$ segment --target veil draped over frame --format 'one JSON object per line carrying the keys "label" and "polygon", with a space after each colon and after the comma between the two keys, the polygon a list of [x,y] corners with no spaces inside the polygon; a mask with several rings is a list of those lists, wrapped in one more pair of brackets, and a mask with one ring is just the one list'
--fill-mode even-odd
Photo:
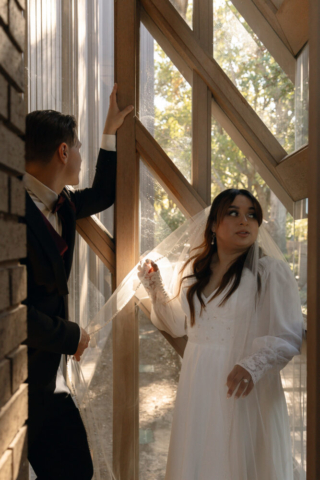
{"label": "veil draped over frame", "polygon": [[[244,426],[244,416],[247,423],[246,435],[252,435],[252,442],[258,442],[262,458],[257,459],[259,471],[264,462],[270,462],[276,451],[271,452],[267,438],[268,432],[264,429],[261,410],[268,405],[261,406],[262,389],[268,389],[268,381],[272,385],[271,375],[276,374],[282,369],[282,381],[285,393],[289,415],[291,435],[293,475],[292,479],[301,480],[305,478],[306,409],[305,402],[305,386],[306,374],[304,357],[300,355],[287,362],[300,352],[303,323],[297,284],[279,249],[262,224],[259,230],[258,240],[249,250],[242,275],[241,282],[245,281],[247,290],[250,294],[244,298],[239,289],[232,295],[234,314],[236,319],[233,344],[225,367],[226,377],[236,363],[262,349],[267,354],[274,355],[274,366],[265,377],[263,382],[258,383],[246,400],[247,410],[240,416],[235,403],[230,430],[230,454],[237,455],[232,433],[239,431]],[[99,432],[100,427],[92,401],[90,387],[109,334],[110,322],[117,321],[117,315],[133,297],[138,304],[147,298],[147,294],[137,275],[138,264],[127,276],[88,326],[87,330],[91,337],[90,347],[83,354],[80,362],[68,360],[68,373],[73,392],[87,430],[90,447],[92,452],[95,470],[95,479],[100,479],[101,461],[109,470],[109,478],[116,479],[109,464],[106,441]],[[210,208],[209,207],[187,221],[172,233],[153,250],[140,260],[151,259],[158,264],[164,284],[171,297],[175,297],[181,276],[181,268],[190,257],[193,249],[201,244]],[[261,259],[262,255],[270,257],[273,261],[273,270],[283,269],[284,274],[286,302],[279,297],[278,284],[267,278],[271,273],[265,273]],[[168,303],[166,314],[171,315],[174,323],[176,301]],[[261,321],[261,312],[268,311],[267,320]],[[254,431],[264,432],[259,439],[254,438]],[[261,279],[261,289],[258,288],[258,273]],[[272,480],[259,476],[257,480]],[[279,428],[288,429],[287,425],[279,425]],[[280,480],[275,474],[273,480]],[[233,478],[238,478],[235,471]]]}

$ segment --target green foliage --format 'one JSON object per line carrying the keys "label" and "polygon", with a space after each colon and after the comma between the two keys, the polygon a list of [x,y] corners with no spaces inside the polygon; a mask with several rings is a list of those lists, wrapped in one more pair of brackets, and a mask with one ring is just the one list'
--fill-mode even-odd
{"label": "green foliage", "polygon": [[[258,38],[246,23],[229,0],[214,0],[214,55],[216,60],[287,151],[291,151],[294,147],[294,86]],[[192,138],[192,89],[158,44],[154,41],[154,59],[155,127],[154,132],[155,138],[175,164],[190,182],[191,176]],[[212,118],[212,134],[211,138],[212,156],[212,198],[218,194],[222,189],[232,187],[248,189],[257,197],[263,208],[265,219],[269,222],[272,199],[270,189],[250,162],[216,121]],[[184,216],[160,186],[156,183],[154,204],[156,217],[161,218],[172,232],[184,221]],[[288,215],[287,230],[283,229],[283,235],[287,238],[291,237],[293,229],[293,219]],[[165,230],[163,222],[159,222],[155,234],[159,240],[163,238]],[[192,9],[189,2],[186,20],[191,21]]]}
{"label": "green foliage", "polygon": [[294,85],[239,13],[230,0],[214,0],[214,57],[225,72],[284,148],[289,153],[294,150],[295,142]]}
{"label": "green foliage", "polygon": [[171,232],[175,230],[184,223],[185,217],[172,200],[168,196],[164,189],[160,185],[158,182],[154,182],[155,190],[154,204],[155,212],[155,244],[159,243],[167,237]]}
{"label": "green foliage", "polygon": [[[240,91],[265,122],[287,151],[291,151],[294,146],[294,87],[277,63],[243,19],[229,0],[216,0],[214,14],[214,44],[215,58]],[[186,178],[191,181],[192,134],[192,88],[155,41],[155,138]],[[270,206],[270,189],[252,165],[217,122],[213,118],[212,127],[212,197],[216,196],[222,189],[231,187],[246,188],[256,195],[262,205],[266,219],[269,220]],[[174,219],[178,212],[178,208],[165,202],[161,207],[159,202],[168,197],[163,192],[155,202],[156,209],[163,211],[163,215],[172,230],[179,225]],[[189,3],[187,13],[191,19],[192,9]]]}
{"label": "green foliage", "polygon": [[192,127],[192,91],[191,87],[163,51],[159,45],[155,41],[155,89],[156,103],[162,107],[155,107],[155,138],[167,154],[180,170],[190,182],[191,176]]}
{"label": "green foliage", "polygon": [[256,171],[254,167],[242,153],[238,147],[216,121],[212,118],[212,132],[211,139],[212,161],[212,180],[211,187],[212,199],[225,188],[232,188],[247,189],[257,197],[263,209],[265,218],[267,221],[269,217],[270,193],[270,189],[261,177]]}
{"label": "green foliage", "polygon": [[[167,154],[187,179],[189,182],[191,178],[192,131],[192,90],[190,86],[156,42],[154,42],[155,48],[155,94],[156,100],[155,115],[155,138]],[[155,240],[156,244],[163,240],[169,233],[177,228],[185,221],[185,217],[179,209],[159,184],[155,181],[155,196],[154,200],[155,216]]]}

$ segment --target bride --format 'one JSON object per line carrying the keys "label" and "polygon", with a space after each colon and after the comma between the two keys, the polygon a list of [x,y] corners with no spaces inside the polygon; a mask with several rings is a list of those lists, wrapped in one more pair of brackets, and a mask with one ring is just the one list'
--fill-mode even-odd
{"label": "bride", "polygon": [[147,259],[139,269],[139,277],[152,301],[152,321],[157,328],[177,337],[188,335],[188,342],[185,350],[174,412],[166,475],[165,480],[290,480],[294,479],[288,412],[279,372],[294,356],[299,354],[302,340],[303,324],[298,289],[290,269],[284,261],[268,255],[268,249],[261,243],[263,214],[259,202],[246,190],[228,189],[218,195],[212,204],[200,245],[194,244],[189,258],[184,264],[176,284],[176,295],[170,295],[164,285],[158,265]]}

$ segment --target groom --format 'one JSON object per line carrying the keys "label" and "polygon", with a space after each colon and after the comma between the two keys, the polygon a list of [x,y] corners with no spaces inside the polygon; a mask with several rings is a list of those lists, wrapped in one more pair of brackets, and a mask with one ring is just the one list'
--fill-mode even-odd
{"label": "groom", "polygon": [[27,257],[24,262],[27,266],[28,296],[26,302],[28,313],[28,336],[27,340],[29,364],[29,415],[28,426],[29,460],[39,480],[90,480],[93,475],[93,467],[85,430],[79,412],[74,403],[59,366],[62,354],[72,355],[79,361],[90,340],[89,334],[75,323],[68,320],[68,280],[71,269],[75,239],[76,220],[101,212],[112,205],[115,199],[116,165],[115,133],[129,113],[133,110],[132,105],[120,112],[116,98],[116,84],[110,97],[110,104],[96,167],[96,172],[92,187],[79,190],[70,189],[65,186],[78,184],[81,165],[80,142],[77,135],[75,118],[52,110],[30,112],[26,119],[26,173],[23,178],[26,190]]}

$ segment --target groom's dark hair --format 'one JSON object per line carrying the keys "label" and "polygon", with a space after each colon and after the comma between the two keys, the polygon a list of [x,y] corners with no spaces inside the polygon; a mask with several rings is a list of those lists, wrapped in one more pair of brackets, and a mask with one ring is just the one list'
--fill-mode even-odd
{"label": "groom's dark hair", "polygon": [[75,145],[77,124],[75,117],[71,115],[67,115],[53,110],[40,110],[29,113],[26,117],[26,126],[25,143],[26,161],[40,161],[48,163],[61,143],[65,142],[71,147]]}

